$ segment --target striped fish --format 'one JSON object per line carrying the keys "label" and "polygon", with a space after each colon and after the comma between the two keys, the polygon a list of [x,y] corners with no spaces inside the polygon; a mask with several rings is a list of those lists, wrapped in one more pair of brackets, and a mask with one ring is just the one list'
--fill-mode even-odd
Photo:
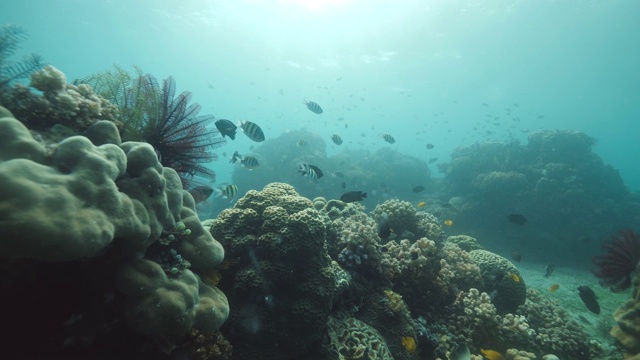
{"label": "striped fish", "polygon": [[320,168],[316,166],[308,164],[301,164],[299,170],[298,170],[301,174],[309,179],[314,181],[323,177],[323,173]]}
{"label": "striped fish", "polygon": [[232,201],[236,198],[238,194],[238,190],[237,186],[233,184],[228,184],[230,185],[221,185],[217,188],[215,189],[216,197],[222,197],[228,199]]}
{"label": "striped fish", "polygon": [[239,151],[235,151],[230,160],[230,163],[236,163],[241,161],[242,160],[242,156],[237,152]]}
{"label": "striped fish", "polygon": [[259,162],[258,161],[255,157],[249,156],[245,156],[241,161],[241,165],[246,168],[251,170],[259,166]]}
{"label": "striped fish", "polygon": [[323,112],[323,110],[320,105],[312,101],[305,101],[304,103],[310,111],[311,111],[316,114],[322,114]]}
{"label": "striped fish", "polygon": [[550,264],[547,264],[545,269],[545,273],[544,277],[547,278],[554,272],[555,266],[553,263],[548,263]]}
{"label": "striped fish", "polygon": [[342,138],[338,135],[337,134],[333,134],[332,136],[331,134],[331,139],[335,145],[341,145],[343,142]]}
{"label": "striped fish", "polygon": [[394,137],[389,134],[386,134],[382,135],[382,137],[386,142],[391,144],[395,143],[396,139],[395,141]]}
{"label": "striped fish", "polygon": [[247,137],[252,140],[256,142],[261,142],[265,140],[264,134],[261,128],[256,124],[252,122],[248,121],[241,121],[240,126]]}

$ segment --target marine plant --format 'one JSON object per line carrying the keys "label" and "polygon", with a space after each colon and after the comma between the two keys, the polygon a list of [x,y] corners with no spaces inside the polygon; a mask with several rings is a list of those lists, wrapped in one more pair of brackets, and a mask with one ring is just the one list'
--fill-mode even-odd
{"label": "marine plant", "polygon": [[601,246],[608,251],[606,254],[594,257],[592,262],[597,266],[593,270],[593,274],[600,279],[600,285],[610,287],[610,291],[617,292],[630,288],[631,282],[631,276],[640,260],[640,234],[634,233],[631,229],[626,229],[615,235],[611,236],[610,240]]}
{"label": "marine plant", "polygon": [[176,84],[174,78],[170,76],[164,80],[161,87],[155,77],[150,74],[143,74],[139,68],[135,68],[136,74],[131,74],[116,66],[114,71],[107,71],[87,77],[82,81],[89,84],[101,95],[119,107],[123,130],[123,140],[147,142],[154,147],[162,164],[177,171],[186,186],[195,175],[215,180],[215,172],[201,164],[217,160],[217,155],[207,150],[221,146],[224,142],[216,128],[211,125],[215,117],[211,115],[198,115],[201,109],[200,105],[196,103],[189,104],[193,93],[185,91],[176,96]]}
{"label": "marine plant", "polygon": [[43,66],[42,58],[36,54],[29,54],[20,61],[12,62],[8,59],[13,56],[19,48],[19,44],[27,38],[25,30],[20,27],[13,25],[4,25],[0,27],[0,98],[2,93],[13,82],[17,80],[26,78],[34,71]]}

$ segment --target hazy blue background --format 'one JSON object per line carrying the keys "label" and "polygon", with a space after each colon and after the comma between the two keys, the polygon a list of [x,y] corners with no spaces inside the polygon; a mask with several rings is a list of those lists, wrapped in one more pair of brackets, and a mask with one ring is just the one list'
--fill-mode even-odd
{"label": "hazy blue background", "polygon": [[[640,154],[640,0],[603,1],[577,0],[573,1],[337,0],[228,1],[200,0],[175,1],[163,0],[23,0],[4,2],[0,12],[0,24],[12,23],[23,27],[32,37],[22,45],[25,52],[35,52],[67,74],[70,81],[118,64],[130,69],[134,64],[161,79],[173,74],[179,91],[190,90],[204,111],[220,118],[252,120],[262,126],[268,139],[290,129],[305,128],[328,139],[330,134],[339,133],[345,141],[343,148],[389,146],[380,139],[380,133],[390,133],[395,137],[397,150],[427,159],[434,156],[446,162],[453,148],[478,141],[518,139],[526,143],[527,131],[541,128],[582,130],[599,140],[594,151],[619,170],[631,190],[640,190],[640,173],[637,159]],[[247,151],[252,142],[240,134],[239,139],[224,146],[219,152]],[[219,183],[230,178],[227,173],[231,168],[225,160],[214,163]],[[315,115],[302,105],[304,99],[319,102],[326,113]],[[427,151],[425,143],[434,143],[435,149]],[[338,148],[330,144],[330,155]]]}

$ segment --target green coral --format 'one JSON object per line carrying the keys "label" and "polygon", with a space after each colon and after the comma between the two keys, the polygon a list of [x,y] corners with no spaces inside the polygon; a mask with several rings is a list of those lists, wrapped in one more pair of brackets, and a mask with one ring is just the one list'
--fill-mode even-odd
{"label": "green coral", "polygon": [[327,324],[331,342],[329,346],[333,351],[334,357],[331,359],[348,360],[354,360],[358,359],[367,360],[392,360],[393,358],[388,348],[385,340],[378,331],[363,322],[353,318],[347,318],[341,320],[331,317]]}

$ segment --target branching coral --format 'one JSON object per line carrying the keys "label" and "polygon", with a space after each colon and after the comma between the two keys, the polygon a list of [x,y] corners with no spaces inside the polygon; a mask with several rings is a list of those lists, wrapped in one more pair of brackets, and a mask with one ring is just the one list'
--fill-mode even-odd
{"label": "branching coral", "polygon": [[31,54],[17,62],[9,62],[8,59],[15,54],[19,47],[19,44],[26,39],[26,32],[20,27],[13,25],[5,25],[0,28],[0,102],[2,99],[2,95],[7,87],[13,82],[17,80],[26,78],[34,71],[42,67],[43,65],[41,57],[35,54]]}
{"label": "branching coral", "polygon": [[215,172],[201,164],[217,159],[217,155],[208,151],[224,144],[224,139],[219,136],[219,132],[211,125],[214,119],[213,115],[197,115],[202,108],[198,103],[189,104],[193,94],[187,91],[175,96],[176,88],[175,80],[171,76],[164,80],[161,88],[155,77],[149,74],[144,74],[136,67],[137,76],[128,73],[117,66],[114,71],[107,71],[87,77],[82,81],[96,88],[97,92],[118,106],[120,110],[120,120],[123,124],[123,140],[144,141],[150,143],[156,150],[162,164],[177,171],[185,184],[195,175],[215,179]]}
{"label": "branching coral", "polygon": [[599,278],[601,286],[608,286],[612,291],[617,292],[627,289],[631,284],[631,275],[638,264],[640,260],[640,235],[635,233],[632,230],[628,229],[623,231],[618,235],[612,236],[609,242],[603,244],[603,248],[607,250],[606,254],[594,257],[593,262],[597,266],[593,271],[594,275]]}

